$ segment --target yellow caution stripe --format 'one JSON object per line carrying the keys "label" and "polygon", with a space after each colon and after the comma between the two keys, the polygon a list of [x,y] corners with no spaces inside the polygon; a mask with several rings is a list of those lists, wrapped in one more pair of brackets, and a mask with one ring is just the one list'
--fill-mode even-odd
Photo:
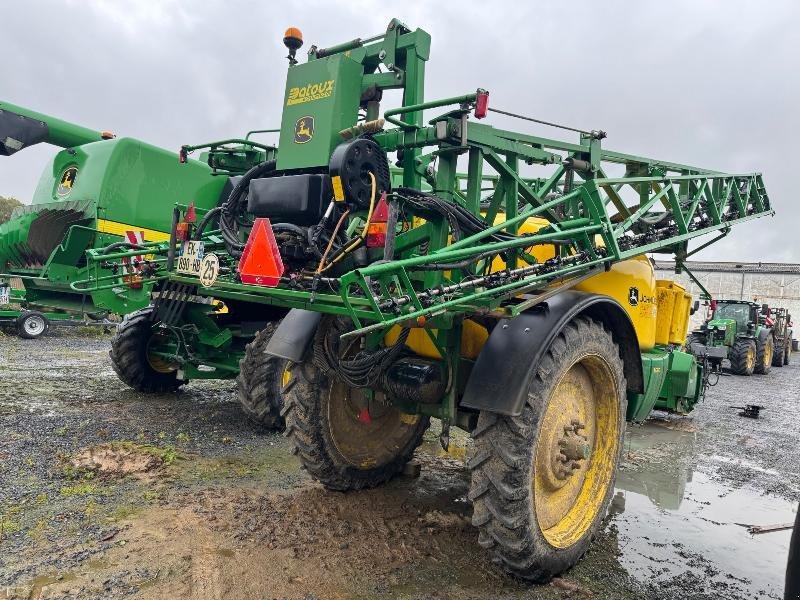
{"label": "yellow caution stripe", "polygon": [[120,236],[124,236],[127,231],[142,231],[144,236],[144,241],[151,242],[157,242],[169,240],[171,234],[155,230],[145,228],[135,225],[128,224],[102,219],[97,219],[97,230],[101,232]]}

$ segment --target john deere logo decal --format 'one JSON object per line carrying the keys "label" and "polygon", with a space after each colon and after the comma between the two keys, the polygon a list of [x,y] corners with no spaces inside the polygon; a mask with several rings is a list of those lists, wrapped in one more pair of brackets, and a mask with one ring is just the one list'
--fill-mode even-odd
{"label": "john deere logo decal", "polygon": [[314,118],[311,116],[303,116],[296,122],[295,131],[294,142],[300,144],[308,142],[312,139],[314,130]]}
{"label": "john deere logo decal", "polygon": [[628,301],[631,306],[637,306],[639,302],[639,290],[635,287],[630,287],[629,292]]}
{"label": "john deere logo decal", "polygon": [[56,192],[59,197],[65,197],[69,195],[74,185],[78,171],[77,167],[73,166],[66,169],[62,174]]}

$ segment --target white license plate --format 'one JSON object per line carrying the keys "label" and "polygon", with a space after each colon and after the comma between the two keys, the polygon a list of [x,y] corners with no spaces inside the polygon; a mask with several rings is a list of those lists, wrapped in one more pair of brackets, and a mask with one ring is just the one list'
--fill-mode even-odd
{"label": "white license plate", "polygon": [[10,302],[10,287],[6,286],[0,286],[0,305],[9,304]]}
{"label": "white license plate", "polygon": [[182,246],[177,261],[177,270],[179,273],[197,276],[199,276],[201,263],[204,255],[204,243],[201,241],[185,241]]}

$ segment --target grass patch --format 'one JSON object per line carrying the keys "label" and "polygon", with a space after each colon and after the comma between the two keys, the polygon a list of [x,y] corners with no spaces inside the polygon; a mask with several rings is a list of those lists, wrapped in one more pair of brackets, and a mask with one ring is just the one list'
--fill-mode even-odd
{"label": "grass patch", "polygon": [[81,482],[74,485],[67,486],[63,486],[60,491],[60,496],[65,497],[84,496],[96,493],[97,491],[97,484],[85,482]]}

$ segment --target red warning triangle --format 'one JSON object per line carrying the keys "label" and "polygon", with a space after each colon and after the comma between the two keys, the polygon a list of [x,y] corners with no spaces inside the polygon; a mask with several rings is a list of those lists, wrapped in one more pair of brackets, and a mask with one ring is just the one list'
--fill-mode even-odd
{"label": "red warning triangle", "polygon": [[284,267],[270,222],[268,218],[256,218],[239,262],[238,269],[242,283],[272,287],[277,287],[284,271]]}

